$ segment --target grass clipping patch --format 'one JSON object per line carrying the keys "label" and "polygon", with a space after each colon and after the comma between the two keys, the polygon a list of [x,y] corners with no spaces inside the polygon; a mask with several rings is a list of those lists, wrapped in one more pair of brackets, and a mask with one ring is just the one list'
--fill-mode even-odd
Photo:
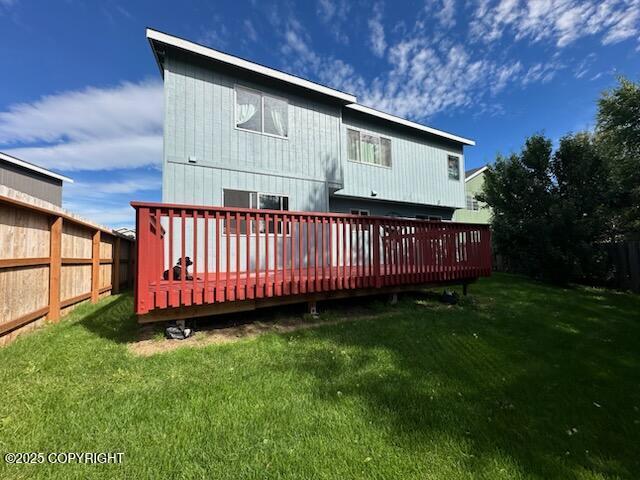
{"label": "grass clipping patch", "polygon": [[128,344],[128,350],[136,356],[149,356],[186,347],[203,347],[209,345],[230,343],[245,339],[254,338],[265,333],[284,333],[326,325],[332,325],[348,321],[361,320],[368,317],[359,316],[323,317],[315,318],[311,315],[297,316],[279,316],[253,321],[249,318],[254,316],[256,312],[252,312],[241,319],[242,323],[220,326],[210,325],[202,329],[198,329],[192,336],[184,340],[171,340],[164,338],[164,328],[161,324],[155,325],[145,325],[141,327],[138,340]]}

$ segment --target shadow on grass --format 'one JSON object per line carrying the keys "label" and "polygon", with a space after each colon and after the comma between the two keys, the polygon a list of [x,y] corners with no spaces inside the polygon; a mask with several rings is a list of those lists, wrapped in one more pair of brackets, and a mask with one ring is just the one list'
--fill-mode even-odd
{"label": "shadow on grass", "polygon": [[107,340],[117,343],[126,343],[135,339],[138,331],[138,326],[133,309],[133,297],[131,293],[125,293],[117,296],[117,298],[108,298],[105,305],[101,305],[96,309],[92,311],[79,321],[79,324],[94,334]]}
{"label": "shadow on grass", "polygon": [[[374,321],[360,322],[345,327],[328,327],[305,333],[351,353],[338,356],[321,341],[315,351],[303,353],[294,363],[305,374],[315,377],[317,395],[334,404],[352,395],[367,405],[374,421],[391,428],[394,443],[429,448],[433,438],[449,437],[458,440],[464,453],[459,461],[477,474],[479,464],[489,464],[498,456],[510,456],[525,476],[536,475],[545,478],[568,478],[592,474],[638,479],[640,466],[636,448],[640,443],[640,365],[638,349],[640,338],[640,297],[581,288],[560,289],[513,277],[500,275],[475,287],[477,306],[472,300],[460,307],[429,306],[430,296],[405,296],[396,310]],[[391,362],[382,362],[380,357],[391,358]]]}

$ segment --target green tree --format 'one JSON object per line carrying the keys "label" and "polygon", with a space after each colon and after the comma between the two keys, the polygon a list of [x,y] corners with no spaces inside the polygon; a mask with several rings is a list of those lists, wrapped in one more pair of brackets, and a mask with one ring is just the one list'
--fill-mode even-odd
{"label": "green tree", "polygon": [[601,245],[609,239],[611,234],[610,189],[605,162],[601,156],[593,135],[588,133],[579,133],[574,135],[568,135],[562,138],[552,160],[551,169],[554,182],[551,193],[553,198],[550,213],[554,227],[553,243],[560,260],[558,264],[563,266],[568,278],[593,282],[603,278],[606,272],[606,263]]}
{"label": "green tree", "polygon": [[606,160],[611,189],[611,196],[614,209],[612,213],[617,233],[636,238],[640,237],[640,84],[621,77],[617,87],[603,93],[598,103],[597,126],[597,140],[602,155]]}
{"label": "green tree", "polygon": [[550,168],[552,147],[551,141],[540,135],[528,138],[521,154],[513,154],[508,157],[499,156],[494,165],[489,167],[485,175],[484,192],[477,197],[491,206],[493,213],[492,223],[495,251],[503,256],[512,270],[524,272],[536,277],[545,276],[546,255],[550,248],[550,234],[549,213],[551,198]]}
{"label": "green tree", "polygon": [[606,181],[606,169],[591,134],[582,133],[562,137],[558,150],[553,154],[551,141],[540,134],[527,139],[521,152],[507,157],[499,157],[494,165],[488,169],[483,193],[479,197],[493,208],[492,226],[496,251],[504,256],[511,269],[537,277],[564,284],[571,279],[589,279],[602,275],[603,263],[599,255],[599,245],[609,233],[608,196],[609,188]]}

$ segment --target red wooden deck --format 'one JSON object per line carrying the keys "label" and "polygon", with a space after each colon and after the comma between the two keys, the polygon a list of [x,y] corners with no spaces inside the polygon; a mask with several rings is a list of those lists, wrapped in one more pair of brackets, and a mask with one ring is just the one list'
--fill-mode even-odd
{"label": "red wooden deck", "polygon": [[[380,217],[368,217],[328,213],[292,212],[142,203],[134,202],[137,213],[137,243],[138,247],[135,310],[146,321],[155,317],[166,319],[167,310],[183,309],[181,316],[213,314],[216,309],[193,308],[199,305],[212,306],[257,299],[271,299],[288,303],[295,297],[321,293],[327,299],[333,292],[342,294],[374,289],[425,284],[466,283],[491,273],[490,232],[487,226]],[[186,275],[183,268],[178,279],[163,280],[163,273],[186,256],[194,262]]]}

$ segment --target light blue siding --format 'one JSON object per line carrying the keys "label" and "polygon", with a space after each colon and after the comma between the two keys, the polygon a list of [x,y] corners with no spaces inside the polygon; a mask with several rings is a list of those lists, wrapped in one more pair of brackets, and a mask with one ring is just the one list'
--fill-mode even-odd
{"label": "light blue siding", "polygon": [[[344,112],[343,116],[342,141],[345,146],[342,150],[342,160],[344,180],[344,188],[335,194],[339,196],[373,198],[380,200],[456,208],[465,208],[464,179],[464,159],[461,145],[450,142],[440,141],[436,139],[431,140],[425,135],[412,134],[408,130],[384,126],[378,122],[364,118],[361,114]],[[347,131],[349,127],[366,131],[391,138],[391,148],[392,164],[390,168],[349,161],[347,157]],[[447,158],[449,154],[458,156],[460,160],[460,180],[452,180],[448,179]],[[371,194],[372,190],[378,193],[374,198]]]}
{"label": "light blue siding", "polygon": [[[246,79],[206,67],[174,54],[166,60],[165,77],[165,147],[163,175],[163,202],[222,205],[222,190],[226,188],[283,194],[290,196],[290,209],[324,211],[328,209],[328,185],[341,184],[340,153],[340,105],[330,105],[252,82]],[[288,99],[289,139],[284,139],[235,128],[235,97],[234,88],[236,84]],[[195,156],[196,164],[188,163],[191,156]]]}
{"label": "light blue siding", "polygon": [[[267,81],[260,81],[239,73],[169,50],[164,63],[165,115],[163,182],[163,202],[222,206],[224,188],[288,195],[290,210],[319,211],[344,211],[349,202],[354,204],[374,198],[378,203],[368,210],[385,213],[394,202],[398,207],[391,210],[408,216],[435,211],[445,212],[444,219],[452,209],[465,207],[463,150],[460,144],[417,133],[403,127],[396,127],[360,113],[342,109],[338,103],[329,103],[296,90],[275,87]],[[288,140],[235,128],[235,84],[265,92],[288,100]],[[352,162],[347,159],[347,130],[349,126],[391,137],[392,167],[388,168]],[[447,157],[450,153],[460,157],[460,181],[448,180]],[[195,157],[195,163],[188,162],[190,157]],[[371,197],[372,190],[378,194]]]}

